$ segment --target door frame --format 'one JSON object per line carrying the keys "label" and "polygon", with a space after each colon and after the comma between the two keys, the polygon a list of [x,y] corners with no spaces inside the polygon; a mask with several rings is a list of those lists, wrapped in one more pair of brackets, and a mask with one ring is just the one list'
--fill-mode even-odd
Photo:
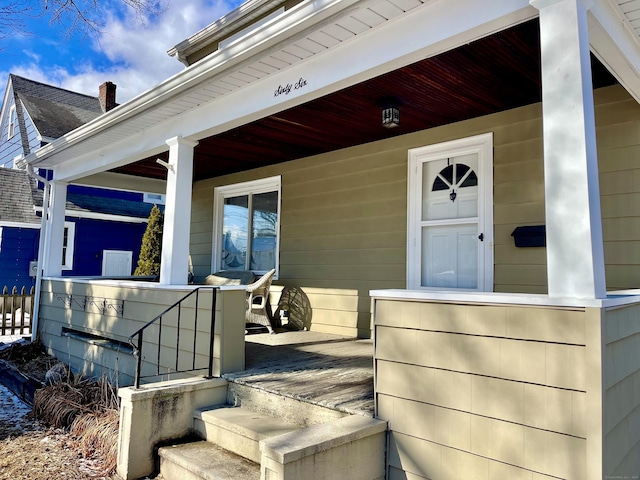
{"label": "door frame", "polygon": [[[421,287],[422,248],[421,235],[422,167],[424,162],[450,157],[476,153],[478,157],[478,230],[485,236],[481,244],[483,248],[478,248],[478,288],[470,291],[493,291],[494,281],[493,167],[493,132],[487,133],[431,145],[415,148],[408,150],[407,230],[407,262],[406,281],[407,289],[428,290],[446,290],[439,287]],[[462,291],[469,291],[469,289],[455,289]]]}

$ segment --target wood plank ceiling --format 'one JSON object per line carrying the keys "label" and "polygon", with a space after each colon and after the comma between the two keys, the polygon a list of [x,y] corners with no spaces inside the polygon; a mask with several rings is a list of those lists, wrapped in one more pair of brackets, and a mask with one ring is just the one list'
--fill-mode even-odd
{"label": "wood plank ceiling", "polygon": [[[195,149],[194,180],[200,180],[331,151],[468,119],[535,103],[541,100],[539,37],[538,20],[533,20],[448,52],[416,63],[277,114],[202,140]],[[113,170],[122,173],[157,178],[166,178],[166,170],[156,164],[155,157]],[[381,123],[380,100],[394,96],[400,103],[400,126],[392,129],[384,128]],[[615,80],[592,55],[594,88],[615,84]]]}

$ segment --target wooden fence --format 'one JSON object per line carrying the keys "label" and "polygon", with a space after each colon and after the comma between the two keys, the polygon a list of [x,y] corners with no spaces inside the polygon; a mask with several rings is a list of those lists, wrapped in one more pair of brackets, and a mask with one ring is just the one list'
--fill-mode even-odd
{"label": "wooden fence", "polygon": [[0,335],[27,334],[32,332],[31,314],[34,308],[34,286],[27,292],[23,286],[19,294],[17,287],[13,287],[10,294],[9,289],[5,286],[0,297]]}

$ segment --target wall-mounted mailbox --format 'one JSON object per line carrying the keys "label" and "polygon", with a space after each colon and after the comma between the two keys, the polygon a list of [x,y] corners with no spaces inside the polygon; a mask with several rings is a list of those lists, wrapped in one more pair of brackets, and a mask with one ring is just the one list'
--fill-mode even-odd
{"label": "wall-mounted mailbox", "polygon": [[542,247],[546,246],[546,230],[545,225],[536,225],[534,226],[521,226],[516,228],[511,234],[514,238],[516,248],[517,247]]}

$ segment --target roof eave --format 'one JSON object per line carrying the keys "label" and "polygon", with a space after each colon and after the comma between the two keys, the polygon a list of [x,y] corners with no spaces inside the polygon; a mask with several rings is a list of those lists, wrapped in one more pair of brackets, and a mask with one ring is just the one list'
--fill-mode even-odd
{"label": "roof eave", "polygon": [[274,0],[248,0],[232,11],[188,38],[182,41],[166,52],[171,56],[175,56],[184,64],[188,66],[186,59],[191,53],[208,45],[230,34],[234,31],[252,22],[254,17],[251,15],[262,8],[271,9],[275,6],[284,2],[284,0],[272,1]]}
{"label": "roof eave", "polygon": [[[263,51],[280,38],[290,35],[290,29],[299,27],[312,19],[317,13],[330,10],[335,7],[346,8],[357,0],[342,3],[342,0],[326,0],[307,4],[307,8],[288,10],[277,19],[278,26],[274,28],[274,23],[270,23],[268,31],[276,32],[262,38],[257,35],[247,36],[225,49],[217,51],[129,101],[104,114],[31,153],[18,163],[19,168],[43,163],[51,156],[127,119],[168,101],[173,97],[192,88],[202,81],[219,74],[221,68],[227,68]],[[263,3],[268,0],[258,0]]]}

